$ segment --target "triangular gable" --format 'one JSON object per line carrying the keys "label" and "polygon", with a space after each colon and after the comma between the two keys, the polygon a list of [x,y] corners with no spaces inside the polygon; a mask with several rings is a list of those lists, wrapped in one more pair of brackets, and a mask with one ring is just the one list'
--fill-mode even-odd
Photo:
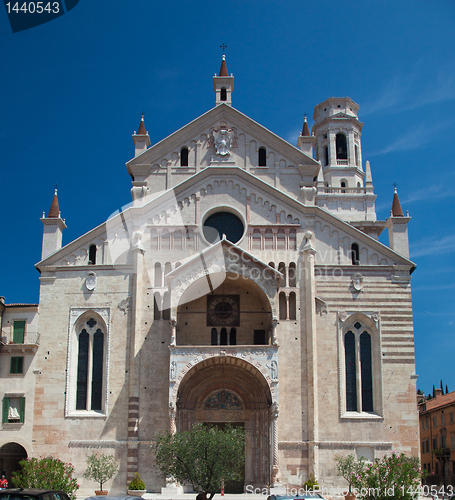
{"label": "triangular gable", "polygon": [[[312,205],[305,205],[250,173],[238,167],[207,167],[179,184],[172,189],[149,197],[149,201],[143,204],[137,203],[126,208],[122,213],[125,218],[141,217],[145,219],[148,212],[161,213],[172,208],[175,213],[178,204],[199,194],[206,184],[224,178],[234,182],[238,179],[248,187],[268,205],[274,204],[278,207],[285,207],[291,214],[297,214],[302,224],[306,217],[319,218],[327,224],[345,233],[359,242],[363,243],[398,264],[413,267],[414,263],[353,226],[320,207]],[[36,264],[37,268],[59,265],[62,259],[84,245],[88,247],[89,243],[97,238],[106,238],[106,222],[97,227],[68,244],[45,259]],[[121,222],[117,221],[119,227]]]}
{"label": "triangular gable", "polygon": [[250,134],[259,142],[267,145],[272,149],[280,153],[292,163],[296,165],[313,165],[318,171],[321,165],[310,156],[244,114],[232,107],[225,104],[221,104],[213,108],[160,141],[126,163],[129,172],[131,175],[131,166],[158,163],[165,157],[175,150],[175,145],[188,143],[192,140],[197,140],[199,135],[222,120],[228,121],[241,132]]}

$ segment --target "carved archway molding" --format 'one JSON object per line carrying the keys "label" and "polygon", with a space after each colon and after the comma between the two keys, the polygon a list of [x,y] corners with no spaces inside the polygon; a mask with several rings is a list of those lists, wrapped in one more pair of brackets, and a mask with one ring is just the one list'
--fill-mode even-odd
{"label": "carved archway molding", "polygon": [[[253,375],[264,388],[267,387],[271,400],[271,405],[278,405],[278,379],[273,380],[267,369],[267,367],[254,358],[249,349],[240,350],[227,348],[215,351],[202,353],[198,355],[186,364],[176,375],[175,381],[170,381],[170,407],[177,408],[177,399],[179,391],[183,381],[187,382],[196,372],[211,365],[215,366],[222,363],[226,364],[233,365],[248,372]],[[179,348],[174,348],[175,354],[178,355]],[[267,349],[256,349],[259,351],[264,351]]]}

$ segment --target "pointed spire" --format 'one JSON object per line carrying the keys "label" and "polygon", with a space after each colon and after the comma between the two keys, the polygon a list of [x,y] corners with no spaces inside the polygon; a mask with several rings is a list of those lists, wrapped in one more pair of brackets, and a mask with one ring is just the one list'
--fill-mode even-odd
{"label": "pointed spire", "polygon": [[54,196],[48,214],[47,218],[58,218],[61,216],[60,215],[57,192],[57,188],[55,188]]}
{"label": "pointed spire", "polygon": [[225,54],[223,53],[221,66],[220,68],[219,77],[227,77],[229,76],[225,60]]}
{"label": "pointed spire", "polygon": [[404,215],[401,206],[398,196],[396,187],[394,187],[394,193],[392,206],[391,215],[394,217],[404,217]]}
{"label": "pointed spire", "polygon": [[304,120],[304,122],[302,131],[301,135],[304,136],[310,136],[310,133],[307,121],[307,117],[305,113]]}
{"label": "pointed spire", "polygon": [[146,135],[146,132],[144,120],[144,114],[142,114],[141,117],[140,125],[138,130],[137,135]]}

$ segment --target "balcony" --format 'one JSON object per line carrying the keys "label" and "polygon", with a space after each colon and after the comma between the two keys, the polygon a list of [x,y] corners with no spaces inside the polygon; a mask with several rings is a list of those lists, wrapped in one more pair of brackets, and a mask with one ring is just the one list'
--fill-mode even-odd
{"label": "balcony", "polygon": [[23,338],[21,338],[19,342],[16,335],[15,339],[12,334],[6,335],[2,335],[0,345],[0,352],[5,353],[29,353],[33,354],[38,350],[39,344],[40,334],[37,332],[28,332],[28,331],[23,334]]}
{"label": "balcony", "polygon": [[435,449],[434,452],[435,455],[438,460],[448,460],[450,459],[451,451],[449,448],[438,448],[440,449]]}

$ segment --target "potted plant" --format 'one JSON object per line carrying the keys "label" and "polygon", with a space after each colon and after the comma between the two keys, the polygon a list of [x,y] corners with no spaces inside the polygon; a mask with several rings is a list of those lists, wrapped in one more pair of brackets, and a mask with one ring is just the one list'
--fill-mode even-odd
{"label": "potted plant", "polygon": [[100,489],[95,491],[95,495],[107,495],[108,491],[103,489],[103,484],[114,476],[118,470],[118,466],[115,461],[115,458],[111,455],[106,455],[104,454],[98,455],[94,453],[87,458],[87,467],[83,475],[84,478],[92,480],[99,483]]}
{"label": "potted plant", "polygon": [[351,500],[355,499],[355,495],[352,491],[352,478],[353,474],[356,474],[362,464],[357,459],[354,455],[349,455],[345,457],[337,456],[336,455],[335,459],[337,463],[337,471],[338,475],[344,478],[348,482],[349,486],[349,490],[345,496],[345,500]]}
{"label": "potted plant", "polygon": [[145,485],[140,476],[139,473],[136,472],[133,477],[128,486],[128,487],[127,491],[129,495],[134,496],[142,497],[145,493],[146,492]]}

